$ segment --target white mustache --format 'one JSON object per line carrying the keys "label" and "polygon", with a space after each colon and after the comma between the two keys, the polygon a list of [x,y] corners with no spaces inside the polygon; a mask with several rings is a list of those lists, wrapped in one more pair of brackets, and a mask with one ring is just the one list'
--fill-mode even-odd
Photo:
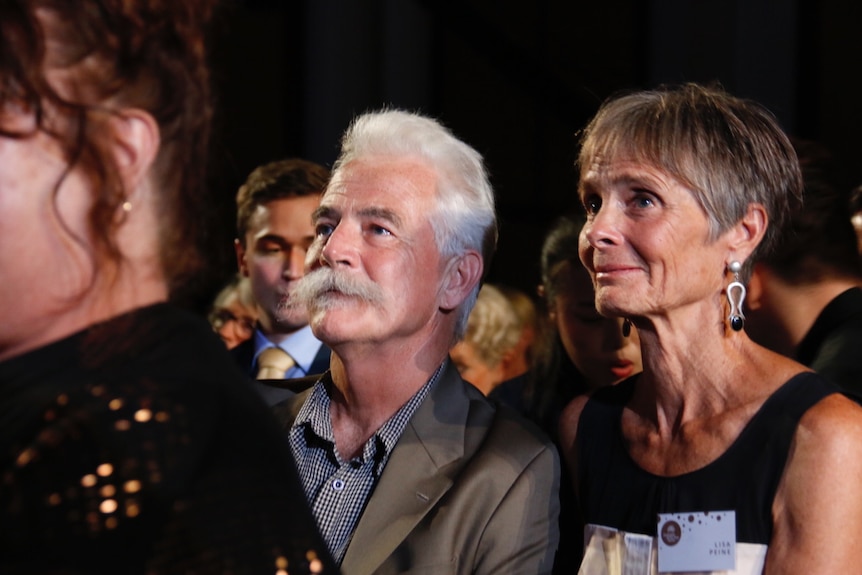
{"label": "white mustache", "polygon": [[337,298],[330,297],[332,293],[344,296],[355,297],[371,304],[382,304],[384,297],[382,289],[376,284],[366,279],[342,273],[327,267],[322,267],[310,272],[298,281],[292,293],[291,303],[313,308],[330,307],[338,302]]}

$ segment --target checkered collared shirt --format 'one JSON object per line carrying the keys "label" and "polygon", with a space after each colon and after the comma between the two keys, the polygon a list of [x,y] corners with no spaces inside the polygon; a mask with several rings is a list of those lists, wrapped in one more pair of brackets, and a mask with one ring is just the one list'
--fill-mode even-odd
{"label": "checkered collared shirt", "polygon": [[360,456],[345,462],[336,450],[330,415],[330,399],[326,386],[331,380],[328,374],[315,385],[299,412],[289,432],[289,441],[305,491],[321,533],[336,561],[342,561],[356,525],[393,449],[410,419],[427,396],[442,371],[442,364],[425,385],[368,439]]}

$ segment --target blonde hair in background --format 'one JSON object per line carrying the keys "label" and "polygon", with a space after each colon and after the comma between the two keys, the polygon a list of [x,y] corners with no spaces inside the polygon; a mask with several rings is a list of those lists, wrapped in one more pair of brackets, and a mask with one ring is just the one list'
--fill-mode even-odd
{"label": "blonde hair in background", "polygon": [[491,284],[484,284],[479,292],[476,303],[468,318],[464,340],[472,345],[480,359],[490,366],[495,367],[501,363],[506,353],[510,352],[519,342],[521,335],[521,321],[513,306],[508,299],[498,288]]}
{"label": "blonde hair in background", "polygon": [[229,281],[218,293],[215,297],[213,303],[214,308],[226,307],[235,296],[244,307],[254,310],[256,306],[251,289],[249,278],[236,274]]}

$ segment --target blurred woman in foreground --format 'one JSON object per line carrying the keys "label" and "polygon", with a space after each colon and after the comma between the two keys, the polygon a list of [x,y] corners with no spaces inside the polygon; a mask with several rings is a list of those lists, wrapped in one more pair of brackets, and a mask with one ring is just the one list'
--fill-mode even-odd
{"label": "blurred woman in foreground", "polygon": [[315,530],[286,445],[271,414],[243,381],[225,347],[204,320],[166,302],[201,266],[196,229],[207,202],[202,194],[211,113],[203,29],[214,7],[207,1],[156,2],[144,0],[4,0],[0,6],[0,270],[0,298],[7,303],[0,326],[0,465],[4,474],[0,498],[0,573],[273,573],[289,564],[291,572],[334,572]]}

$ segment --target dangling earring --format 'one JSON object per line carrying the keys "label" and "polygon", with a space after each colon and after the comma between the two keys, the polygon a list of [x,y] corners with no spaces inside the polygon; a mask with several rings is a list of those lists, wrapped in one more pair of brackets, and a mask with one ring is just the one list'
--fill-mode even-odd
{"label": "dangling earring", "polygon": [[746,294],[746,288],[739,280],[739,274],[742,266],[739,261],[733,261],[729,263],[728,268],[734,275],[734,281],[729,284],[726,290],[727,298],[731,308],[729,318],[731,328],[735,331],[741,331],[744,326],[743,304]]}
{"label": "dangling earring", "polygon": [[632,326],[632,322],[627,318],[625,318],[622,327],[622,333],[623,337],[629,337],[631,333]]}

